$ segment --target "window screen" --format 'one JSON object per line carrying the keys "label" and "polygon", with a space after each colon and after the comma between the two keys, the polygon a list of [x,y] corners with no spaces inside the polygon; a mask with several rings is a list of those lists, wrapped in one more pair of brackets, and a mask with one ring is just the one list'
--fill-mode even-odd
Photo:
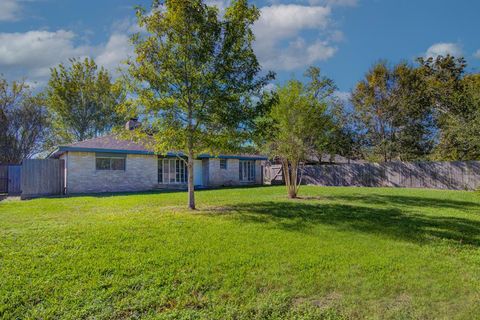
{"label": "window screen", "polygon": [[117,154],[101,153],[97,153],[96,156],[96,170],[109,170],[124,171],[126,168],[126,155],[124,154]]}
{"label": "window screen", "polygon": [[185,161],[177,159],[167,158],[159,158],[158,163],[158,182],[161,184],[183,184],[187,182],[188,177],[187,170],[187,166]]}
{"label": "window screen", "polygon": [[255,161],[240,161],[239,166],[239,175],[240,181],[255,181]]}

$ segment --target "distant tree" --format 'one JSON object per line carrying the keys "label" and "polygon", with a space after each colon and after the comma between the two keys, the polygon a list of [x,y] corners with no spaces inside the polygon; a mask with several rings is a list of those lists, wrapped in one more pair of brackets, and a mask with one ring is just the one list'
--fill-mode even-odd
{"label": "distant tree", "polygon": [[281,161],[288,195],[289,198],[296,198],[301,184],[302,164],[310,157],[316,154],[320,155],[328,149],[329,141],[333,126],[328,110],[329,106],[329,101],[335,90],[335,86],[331,80],[321,76],[320,69],[312,67],[305,74],[311,79],[307,84],[294,80],[289,81],[286,85],[278,89],[276,100],[269,114],[260,121],[267,130],[262,130],[263,136],[259,141],[263,144],[263,148],[271,157]]}
{"label": "distant tree", "polygon": [[465,73],[465,69],[467,65],[463,57],[458,58],[449,55],[417,59],[423,76],[427,81],[427,85],[425,93],[429,95],[430,103],[434,108],[437,118],[441,123],[443,116],[447,117],[451,112],[455,113],[462,110],[456,110],[462,107],[460,101],[462,93],[462,80]]}
{"label": "distant tree", "polygon": [[57,142],[61,143],[79,141],[98,136],[110,131],[115,126],[121,124],[123,120],[116,111],[117,105],[123,102],[124,96],[122,88],[119,84],[113,83],[110,74],[103,67],[99,69],[94,60],[87,58],[83,61],[72,59],[70,67],[62,64],[52,69],[51,76],[46,90],[47,106],[53,117],[53,128]]}
{"label": "distant tree", "polygon": [[[145,33],[136,34],[133,38],[137,58],[129,63],[129,77],[128,82],[135,98],[125,109],[143,118],[143,126],[150,135],[153,150],[162,154],[172,150],[187,156],[189,208],[195,209],[193,164],[197,155],[203,152],[217,153],[238,150],[246,140],[254,119],[263,109],[254,100],[268,81],[274,77],[271,73],[264,77],[259,77],[260,67],[252,47],[254,36],[252,29],[253,24],[259,17],[260,11],[255,7],[249,5],[247,0],[234,0],[221,18],[217,7],[207,6],[203,0],[169,0],[165,1],[154,1],[152,10],[148,12],[142,8],[137,11],[139,26],[145,29]],[[143,131],[137,130],[134,135],[141,136]]]}
{"label": "distant tree", "polygon": [[453,159],[460,160],[480,160],[480,74],[467,75],[462,79],[463,99],[463,103],[466,107],[465,111],[454,117],[454,125],[449,127],[453,127],[458,134],[458,137],[455,142],[450,144],[456,150],[457,154]]}
{"label": "distant tree", "polygon": [[425,159],[432,149],[434,125],[432,112],[426,92],[427,88],[421,70],[404,63],[400,63],[392,68],[388,66],[386,62],[380,62],[375,65],[366,75],[364,80],[358,83],[352,94],[352,102],[355,109],[355,114],[360,130],[368,158],[375,161],[386,161],[399,160],[403,161]]}
{"label": "distant tree", "polygon": [[49,127],[48,114],[41,96],[33,94],[28,86],[24,81],[8,83],[5,79],[0,78],[0,163],[19,163],[23,160],[41,152],[49,134]]}
{"label": "distant tree", "polygon": [[428,86],[428,96],[435,112],[435,117],[438,129],[438,142],[434,151],[434,157],[439,160],[476,160],[480,159],[480,105],[480,74],[465,74],[466,63],[464,58],[456,58],[448,55],[425,59],[419,59],[421,69],[427,80]]}

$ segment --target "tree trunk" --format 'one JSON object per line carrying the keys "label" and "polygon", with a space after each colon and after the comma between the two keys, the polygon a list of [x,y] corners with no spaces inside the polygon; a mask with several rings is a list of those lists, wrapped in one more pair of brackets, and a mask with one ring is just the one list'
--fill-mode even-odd
{"label": "tree trunk", "polygon": [[295,180],[291,180],[296,178],[296,173],[295,175],[291,174],[293,173],[293,168],[290,168],[289,161],[287,160],[283,160],[282,163],[284,174],[284,178],[287,191],[288,197],[289,198],[293,199],[297,197],[297,190]]}
{"label": "tree trunk", "polygon": [[297,195],[293,188],[290,188],[288,194],[288,198],[293,199],[297,198]]}
{"label": "tree trunk", "polygon": [[188,203],[189,209],[194,210],[195,210],[195,204],[194,183],[194,172],[193,174],[194,168],[194,156],[192,151],[190,151],[188,157],[187,170],[188,168]]}
{"label": "tree trunk", "polygon": [[291,179],[290,177],[291,186],[290,188],[291,190],[289,194],[289,198],[293,198],[291,199],[297,198],[298,188],[297,189],[298,179],[297,175],[298,171],[297,163],[296,161],[292,161],[291,164],[290,169]]}
{"label": "tree trunk", "polygon": [[188,107],[188,131],[187,138],[188,160],[187,166],[188,174],[188,206],[190,210],[196,210],[195,205],[194,182],[194,137],[192,105],[189,102]]}

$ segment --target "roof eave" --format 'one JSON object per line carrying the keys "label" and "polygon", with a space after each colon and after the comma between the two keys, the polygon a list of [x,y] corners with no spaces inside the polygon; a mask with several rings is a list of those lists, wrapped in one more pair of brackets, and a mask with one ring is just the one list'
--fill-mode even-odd
{"label": "roof eave", "polygon": [[251,156],[231,155],[219,155],[215,156],[206,154],[202,154],[198,156],[198,159],[207,159],[212,158],[225,159],[229,159],[248,160],[268,160],[268,157],[262,156]]}
{"label": "roof eave", "polygon": [[[48,158],[57,157],[66,152],[87,152],[110,153],[128,154],[147,155],[161,155],[152,151],[142,150],[137,150],[115,149],[93,148],[74,147],[68,146],[58,146],[53,152],[49,154]],[[219,155],[215,156],[207,154],[202,154],[197,157],[197,159],[208,159],[212,158],[225,159],[252,160],[257,160],[264,161],[268,160],[268,157],[262,156],[247,156],[225,155]],[[165,154],[168,157],[180,156],[182,157],[186,155],[179,153],[175,153],[169,152]]]}
{"label": "roof eave", "polygon": [[129,154],[150,155],[155,155],[155,153],[151,151],[143,150],[136,150],[116,149],[94,148],[73,147],[67,146],[59,146],[58,149],[59,152],[65,152],[69,151],[74,152],[88,152],[109,153],[116,153]]}

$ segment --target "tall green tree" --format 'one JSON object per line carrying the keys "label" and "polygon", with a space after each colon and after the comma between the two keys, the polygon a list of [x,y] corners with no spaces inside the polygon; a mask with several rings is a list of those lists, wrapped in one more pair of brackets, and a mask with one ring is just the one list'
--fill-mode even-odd
{"label": "tall green tree", "polygon": [[121,86],[113,81],[108,71],[102,67],[98,67],[93,59],[87,58],[83,60],[72,59],[70,65],[61,64],[51,70],[51,76],[46,91],[46,104],[53,117],[53,128],[57,143],[80,141],[107,133],[115,126],[121,124],[123,120],[116,111],[117,105],[122,103],[124,99],[124,93]]}
{"label": "tall green tree", "polygon": [[[168,0],[154,2],[151,12],[139,7],[137,14],[139,26],[146,31],[133,36],[136,58],[129,63],[129,84],[135,99],[128,104],[126,109],[141,117],[145,132],[149,132],[154,150],[159,153],[174,151],[187,156],[189,208],[195,209],[193,166],[194,160],[199,153],[208,152],[216,154],[220,152],[237,150],[247,138],[256,116],[263,109],[253,99],[274,75],[269,73],[263,77],[259,76],[261,69],[252,47],[254,39],[252,25],[259,17],[259,9],[249,5],[247,0],[234,0],[221,18],[216,7],[206,5],[203,0]],[[135,134],[140,137],[143,131],[137,130]]]}
{"label": "tall green tree", "polygon": [[365,79],[358,83],[352,94],[352,102],[355,109],[356,118],[366,153],[370,160],[387,162],[394,160],[406,161],[423,159],[428,156],[432,148],[434,125],[432,111],[426,91],[427,87],[421,70],[404,63],[397,64],[392,68],[385,62],[381,62],[374,65],[370,71],[366,74]]}
{"label": "tall green tree", "polygon": [[434,151],[434,157],[439,160],[476,160],[480,159],[480,119],[480,74],[466,74],[465,70],[467,65],[464,58],[456,58],[448,55],[425,59],[419,59],[420,66],[428,84],[428,96],[435,113],[435,117],[438,130],[438,142]]}
{"label": "tall green tree", "polygon": [[44,100],[40,95],[36,95],[32,93],[28,85],[23,81],[18,82],[14,81],[10,83],[6,80],[0,77],[0,163],[19,163],[24,159],[28,158],[43,151],[43,149],[50,131],[49,129],[50,125],[47,111],[44,105]]}
{"label": "tall green tree", "polygon": [[301,184],[302,164],[310,157],[316,154],[321,155],[329,150],[329,145],[333,128],[332,118],[328,111],[336,87],[330,79],[321,76],[320,69],[311,66],[306,73],[310,80],[307,84],[294,80],[289,81],[286,85],[278,89],[276,100],[271,109],[270,113],[258,120],[265,129],[261,131],[262,135],[258,141],[271,158],[278,159],[282,164],[284,178],[289,198],[296,198]]}
{"label": "tall green tree", "polygon": [[444,56],[441,55],[436,57],[422,58],[417,59],[421,71],[427,85],[425,92],[428,96],[438,119],[441,123],[443,116],[448,117],[449,114],[461,112],[463,107],[460,102],[461,97],[463,93],[462,86],[462,80],[465,74],[466,62],[463,57],[457,58],[450,55]]}
{"label": "tall green tree", "polygon": [[358,134],[358,130],[354,112],[349,108],[348,101],[344,101],[337,98],[331,100],[331,105],[329,108],[329,112],[333,124],[333,128],[330,134],[327,147],[326,149],[321,151],[328,153],[333,159],[337,155],[341,156],[349,160],[364,158],[362,147],[362,136]]}

